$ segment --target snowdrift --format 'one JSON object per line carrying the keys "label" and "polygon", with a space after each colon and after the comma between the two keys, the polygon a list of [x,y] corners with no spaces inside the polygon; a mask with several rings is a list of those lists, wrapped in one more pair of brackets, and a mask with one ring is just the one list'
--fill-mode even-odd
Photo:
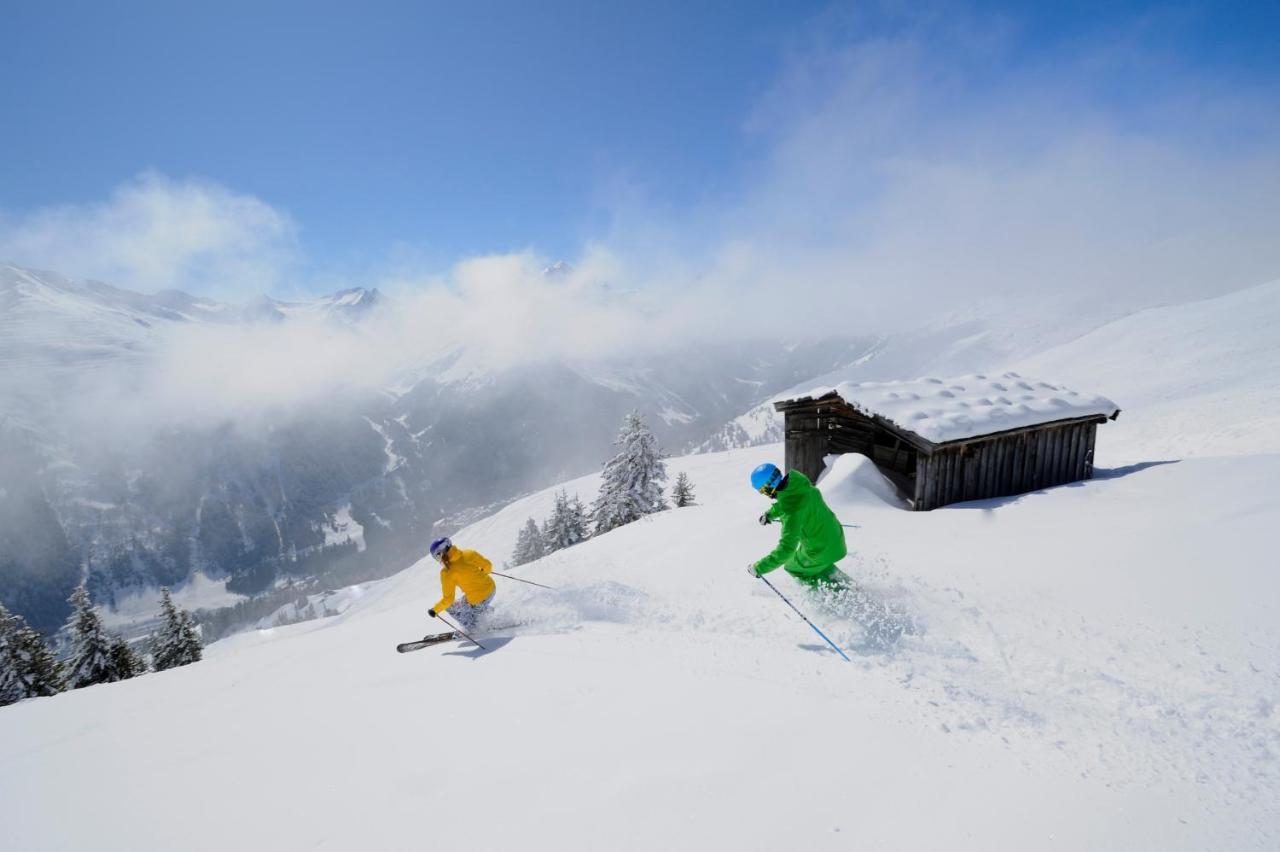
{"label": "snowdrift", "polygon": [[828,455],[824,460],[826,467],[818,483],[829,502],[837,502],[847,506],[872,503],[907,509],[910,504],[899,495],[895,486],[885,477],[868,457],[857,454]]}

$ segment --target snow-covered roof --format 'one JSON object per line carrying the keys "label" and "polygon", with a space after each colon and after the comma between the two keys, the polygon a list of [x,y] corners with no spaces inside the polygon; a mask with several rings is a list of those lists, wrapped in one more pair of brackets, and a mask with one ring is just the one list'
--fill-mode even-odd
{"label": "snow-covered roof", "polygon": [[1094,416],[1113,417],[1120,411],[1117,405],[1106,397],[1080,393],[1065,387],[1008,372],[997,376],[979,374],[947,379],[927,377],[908,381],[845,383],[823,386],[776,401],[782,403],[821,398],[834,392],[844,401],[865,414],[878,416],[936,445],[1046,423]]}

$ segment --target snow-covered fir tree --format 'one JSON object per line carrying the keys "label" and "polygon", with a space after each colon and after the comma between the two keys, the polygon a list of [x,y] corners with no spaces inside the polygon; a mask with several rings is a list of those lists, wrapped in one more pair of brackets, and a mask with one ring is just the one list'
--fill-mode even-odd
{"label": "snow-covered fir tree", "polygon": [[590,537],[589,522],[585,508],[577,496],[570,500],[565,490],[556,494],[552,513],[544,525],[543,538],[547,554],[581,543]]}
{"label": "snow-covered fir tree", "polygon": [[693,505],[695,505],[695,495],[692,484],[685,472],[681,471],[678,475],[672,490],[672,502],[674,506],[678,508]]}
{"label": "snow-covered fir tree", "polygon": [[198,661],[202,658],[202,645],[191,617],[186,611],[179,608],[173,603],[169,589],[161,588],[163,623],[154,641],[153,664],[156,672]]}
{"label": "snow-covered fir tree", "polygon": [[575,544],[585,541],[591,536],[589,515],[587,510],[577,494],[568,504],[568,517],[569,539]]}
{"label": "snow-covered fir tree", "polygon": [[65,664],[67,688],[73,689],[123,679],[115,673],[111,650],[111,638],[104,630],[100,618],[94,609],[85,585],[81,583],[68,600],[74,608],[66,624],[72,638],[71,653]]}
{"label": "snow-covered fir tree", "polygon": [[0,707],[27,698],[53,695],[64,689],[61,666],[38,633],[28,625],[22,617],[11,613],[0,603]]}
{"label": "snow-covered fir tree", "polygon": [[511,564],[516,567],[546,556],[546,550],[542,534],[533,518],[529,518],[524,527],[518,532],[516,544],[511,559]]}
{"label": "snow-covered fir tree", "polygon": [[147,667],[142,657],[135,652],[126,640],[119,636],[113,636],[110,651],[113,666],[120,679],[127,679],[146,673]]}
{"label": "snow-covered fir tree", "polygon": [[621,448],[617,455],[606,464],[599,493],[592,507],[591,517],[597,535],[666,508],[661,485],[667,478],[665,465],[655,437],[645,424],[639,413],[634,411],[627,416],[615,442]]}
{"label": "snow-covered fir tree", "polygon": [[550,515],[544,522],[542,532],[545,550],[549,554],[562,549],[567,545],[564,541],[566,534],[565,526],[567,509],[567,496],[565,491],[561,490],[555,494],[553,508]]}
{"label": "snow-covered fir tree", "polygon": [[10,614],[1,602],[0,605],[0,706],[5,706],[16,702],[24,697],[19,688],[16,672],[9,649],[11,638],[16,626],[16,617]]}

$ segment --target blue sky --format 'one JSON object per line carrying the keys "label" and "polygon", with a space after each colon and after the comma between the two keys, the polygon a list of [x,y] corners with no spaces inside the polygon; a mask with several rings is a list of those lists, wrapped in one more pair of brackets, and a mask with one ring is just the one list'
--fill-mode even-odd
{"label": "blue sky", "polygon": [[222,3],[24,4],[13,9],[21,38],[6,40],[2,112],[28,131],[9,138],[0,173],[5,205],[14,209],[104,196],[119,181],[147,169],[211,178],[286,209],[302,224],[309,249],[319,254],[374,251],[401,240],[447,255],[541,246],[554,255],[567,252],[583,237],[598,190],[621,174],[632,174],[677,205],[716,188],[744,154],[740,122],[778,67],[782,37],[806,16],[805,4],[708,3],[690,15],[681,4],[644,4],[640,15],[617,3]]}
{"label": "blue sky", "polygon": [[[0,226],[22,227],[54,210],[63,222],[81,205],[110,205],[121,188],[147,174],[165,187],[195,179],[217,188],[223,201],[253,198],[288,220],[280,227],[313,279],[325,281],[404,260],[439,269],[466,257],[531,249],[545,256],[574,258],[592,241],[608,240],[640,214],[642,231],[752,217],[734,206],[777,177],[779,153],[793,143],[786,134],[828,104],[849,65],[821,59],[855,45],[915,32],[926,63],[920,88],[953,65],[964,69],[953,95],[938,111],[962,114],[972,102],[989,111],[1061,96],[1116,124],[1145,123],[1149,132],[1210,144],[1239,135],[1235,123],[1189,122],[1187,111],[1149,110],[1149,102],[1181,90],[1271,92],[1280,73],[1279,4],[1133,6],[1113,3],[997,4],[656,3],[568,2],[48,3],[4,3],[5,49],[0,55],[0,113],[6,126],[0,163]],[[1077,86],[1057,78],[1058,69],[1089,79]]]}

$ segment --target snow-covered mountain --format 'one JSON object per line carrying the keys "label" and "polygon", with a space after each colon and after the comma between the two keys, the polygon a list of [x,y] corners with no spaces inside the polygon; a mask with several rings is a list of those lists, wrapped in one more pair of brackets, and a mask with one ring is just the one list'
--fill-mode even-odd
{"label": "snow-covered mountain", "polygon": [[377,289],[349,288],[316,299],[305,301],[281,301],[264,295],[251,302],[242,309],[245,317],[252,320],[278,322],[293,318],[305,318],[352,323],[359,322],[384,303],[384,298]]}
{"label": "snow-covered mountain", "polygon": [[[377,289],[350,288],[306,301],[282,301],[263,296],[242,307],[171,290],[145,295],[92,280],[77,281],[53,272],[0,264],[0,308],[5,309],[0,321],[5,344],[16,353],[32,348],[37,338],[24,336],[35,330],[63,332],[63,336],[45,336],[45,343],[70,346],[87,338],[102,345],[132,341],[146,340],[148,330],[158,323],[232,323],[261,318],[265,307],[275,312],[271,319],[301,316],[352,320],[368,313],[384,300]],[[69,348],[64,355],[71,358],[84,354]]]}
{"label": "snow-covered mountain", "polygon": [[[858,339],[764,344],[691,344],[631,358],[546,360],[496,369],[464,348],[425,361],[395,365],[404,379],[391,386],[348,380],[326,393],[284,406],[266,398],[250,425],[216,410],[197,421],[168,405],[154,415],[164,420],[108,430],[100,427],[134,403],[133,387],[153,378],[175,342],[197,334],[209,341],[194,358],[220,358],[241,336],[208,337],[207,329],[254,328],[257,340],[280,331],[279,349],[294,345],[293,322],[335,329],[336,338],[359,350],[365,327],[389,301],[376,290],[350,289],[304,303],[260,298],[243,307],[172,293],[145,296],[105,285],[9,266],[1,267],[0,424],[9,451],[2,463],[9,485],[0,498],[0,519],[40,535],[0,533],[0,599],[46,630],[61,624],[71,586],[87,571],[95,598],[137,612],[159,584],[175,585],[178,602],[193,606],[213,600],[209,583],[226,585],[225,603],[323,575],[330,584],[382,573],[419,550],[437,523],[448,529],[456,517],[601,466],[623,415],[634,408],[645,413],[668,450],[701,441],[716,427],[782,387],[859,359],[869,343]],[[283,361],[290,369],[308,370],[305,353]],[[203,392],[183,381],[182,398],[199,400]],[[212,380],[254,382],[255,378],[214,375]],[[323,346],[323,336],[312,333],[304,342]],[[564,266],[549,268],[547,275],[567,275]]]}
{"label": "snow-covered mountain", "polygon": [[[459,642],[399,656],[392,647],[436,628],[423,612],[439,593],[434,562],[421,560],[393,578],[347,590],[341,616],[240,634],[211,646],[200,664],[0,709],[0,817],[15,849],[221,849],[235,843],[274,848],[400,848],[422,843],[424,802],[451,814],[428,829],[435,844],[538,849],[767,848],[1272,850],[1280,840],[1280,574],[1275,571],[1273,531],[1280,522],[1280,458],[1272,438],[1276,371],[1264,333],[1280,296],[1273,286],[1190,306],[1140,313],[1043,353],[1033,371],[1108,393],[1126,409],[1120,421],[1099,429],[1096,479],[1034,493],[916,513],[902,510],[876,470],[860,457],[842,456],[819,484],[848,529],[851,556],[843,564],[862,592],[846,600],[816,600],[778,571],[769,579],[853,658],[843,662],[744,566],[774,546],[777,529],[756,524],[764,500],[746,485],[751,468],[782,453],[778,444],[670,460],[696,487],[699,505],[657,514],[515,570],[552,591],[500,578],[493,619],[521,624],[483,636],[484,650]],[[587,498],[598,484],[590,475],[523,498],[457,532],[455,541],[502,561],[527,517],[544,518],[559,487]],[[244,819],[207,820],[207,803],[174,779],[218,788],[220,808]],[[1195,426],[1196,458],[1169,459],[1170,439]],[[106,785],[82,770],[86,754],[130,783]],[[905,629],[895,641],[874,643],[867,627],[891,621]],[[112,820],[140,799],[153,804],[146,822]]]}
{"label": "snow-covered mountain", "polygon": [[234,308],[173,290],[146,296],[93,281],[76,281],[54,273],[31,270],[11,265],[0,265],[0,367],[5,371],[0,378],[16,379],[12,372],[60,367],[82,369],[95,362],[135,355],[152,339],[156,324],[199,322],[228,322],[237,319]]}

